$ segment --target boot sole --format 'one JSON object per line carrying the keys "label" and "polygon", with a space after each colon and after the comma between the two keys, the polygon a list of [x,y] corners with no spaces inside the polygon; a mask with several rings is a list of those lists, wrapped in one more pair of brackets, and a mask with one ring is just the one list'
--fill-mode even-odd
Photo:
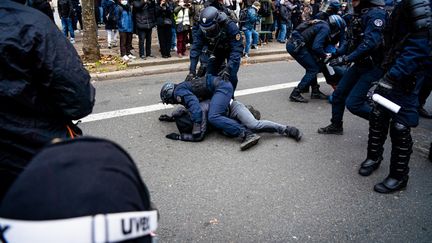
{"label": "boot sole", "polygon": [[252,140],[245,144],[241,144],[240,148],[242,152],[243,151],[246,150],[252,147],[258,143],[261,137],[258,136],[256,137]]}

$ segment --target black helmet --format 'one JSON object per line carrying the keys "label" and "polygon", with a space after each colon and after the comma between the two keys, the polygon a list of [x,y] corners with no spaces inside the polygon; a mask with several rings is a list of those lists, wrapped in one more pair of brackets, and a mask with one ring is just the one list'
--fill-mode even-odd
{"label": "black helmet", "polygon": [[346,25],[346,23],[344,19],[341,16],[337,15],[332,15],[328,17],[328,22],[330,26],[332,34],[338,34],[341,30],[345,29]]}
{"label": "black helmet", "polygon": [[173,104],[174,102],[174,97],[173,99],[174,94],[175,84],[173,83],[168,82],[163,85],[160,92],[160,97],[163,103],[166,104]]}
{"label": "black helmet", "polygon": [[220,26],[219,24],[223,22],[227,19],[227,15],[222,12],[219,12],[215,7],[211,6],[209,6],[202,10],[200,14],[199,24],[200,28],[204,34],[206,38],[214,39],[218,37],[220,35],[221,31]]}

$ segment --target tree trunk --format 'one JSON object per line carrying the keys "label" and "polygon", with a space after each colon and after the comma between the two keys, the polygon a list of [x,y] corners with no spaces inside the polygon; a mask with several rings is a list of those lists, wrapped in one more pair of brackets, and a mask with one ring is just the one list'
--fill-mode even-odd
{"label": "tree trunk", "polygon": [[94,0],[82,0],[82,12],[84,29],[83,36],[83,47],[84,59],[89,62],[97,62],[100,58],[100,52],[98,42],[97,31],[97,27],[95,17],[95,11]]}

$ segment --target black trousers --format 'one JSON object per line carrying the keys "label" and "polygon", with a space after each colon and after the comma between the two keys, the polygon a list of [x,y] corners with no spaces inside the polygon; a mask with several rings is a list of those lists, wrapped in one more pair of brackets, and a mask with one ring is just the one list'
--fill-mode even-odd
{"label": "black trousers", "polygon": [[[139,44],[139,53],[140,57],[149,56],[151,55],[151,43],[152,33],[152,29],[140,29],[138,30]],[[144,43],[145,45],[145,51],[144,48]]]}
{"label": "black trousers", "polygon": [[161,25],[157,27],[157,30],[160,48],[161,55],[166,57],[169,56],[170,56],[171,42],[172,34],[171,29],[171,25]]}
{"label": "black trousers", "polygon": [[132,33],[126,32],[120,32],[120,50],[122,58],[123,56],[131,54],[131,50],[132,38]]}

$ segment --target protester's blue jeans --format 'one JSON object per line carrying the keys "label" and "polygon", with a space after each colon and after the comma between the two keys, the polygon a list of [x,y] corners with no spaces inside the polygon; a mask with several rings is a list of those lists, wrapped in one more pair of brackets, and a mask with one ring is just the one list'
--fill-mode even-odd
{"label": "protester's blue jeans", "polygon": [[367,101],[367,94],[371,86],[372,82],[379,80],[383,76],[383,72],[380,68],[370,65],[362,66],[355,64],[347,70],[338,84],[336,89],[333,93],[332,110],[332,115],[331,122],[337,124],[341,124],[343,119],[344,110],[346,105],[349,111],[354,114],[368,120],[371,112],[372,108]]}
{"label": "protester's blue jeans", "polygon": [[173,25],[171,30],[172,34],[171,45],[171,49],[174,49],[176,46],[176,42],[177,38],[176,36],[177,32],[176,34],[176,29],[175,25]]}
{"label": "protester's blue jeans", "polygon": [[247,29],[244,31],[246,40],[246,44],[244,52],[247,54],[249,54],[249,51],[251,47],[251,45],[257,45],[258,43],[258,36],[259,38],[258,32],[254,29]]}
{"label": "protester's blue jeans", "polygon": [[304,89],[310,85],[314,81],[316,81],[317,77],[317,75],[320,71],[320,66],[315,59],[306,47],[301,47],[296,53],[295,51],[295,47],[293,43],[292,42],[288,42],[286,46],[286,48],[288,52],[300,65],[306,69],[306,73],[305,74],[298,85],[298,87],[300,90]]}
{"label": "protester's blue jeans", "polygon": [[285,24],[281,24],[280,27],[279,36],[278,34],[277,41],[280,42],[285,42],[286,38],[287,30],[287,25]]}
{"label": "protester's blue jeans", "polygon": [[244,104],[238,101],[234,100],[230,106],[230,118],[240,121],[241,124],[245,126],[249,129],[256,132],[264,132],[284,134],[286,126],[271,121],[265,120],[257,120],[249,110]]}
{"label": "protester's blue jeans", "polygon": [[68,32],[70,33],[70,37],[75,39],[74,32],[72,25],[72,21],[71,18],[61,18],[62,27],[65,37],[68,37]]}

